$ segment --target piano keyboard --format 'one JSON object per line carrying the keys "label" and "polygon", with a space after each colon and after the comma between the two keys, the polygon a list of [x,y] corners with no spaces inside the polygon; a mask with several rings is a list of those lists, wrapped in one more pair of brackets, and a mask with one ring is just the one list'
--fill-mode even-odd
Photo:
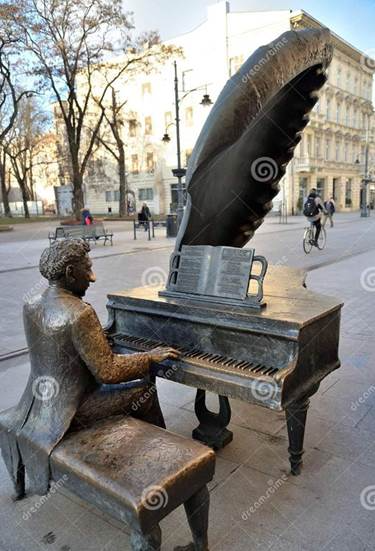
{"label": "piano keyboard", "polygon": [[[196,349],[190,349],[178,346],[173,346],[181,355],[179,359],[186,363],[223,371],[234,373],[253,378],[261,376],[273,377],[279,370],[278,368],[267,366],[263,364],[237,360],[233,358],[227,357],[217,354],[205,353]],[[140,337],[131,336],[120,333],[111,336],[115,344],[127,348],[138,351],[146,352],[154,348],[169,346],[162,342]]]}

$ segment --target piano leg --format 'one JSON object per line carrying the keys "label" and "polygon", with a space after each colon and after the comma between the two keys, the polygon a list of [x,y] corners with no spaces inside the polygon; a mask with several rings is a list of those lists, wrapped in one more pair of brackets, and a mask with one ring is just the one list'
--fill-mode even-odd
{"label": "piano leg", "polygon": [[206,391],[198,388],[195,401],[195,412],[199,422],[199,426],[193,430],[192,437],[206,444],[216,450],[223,448],[233,440],[233,433],[226,428],[229,424],[231,417],[231,408],[228,398],[223,396],[219,396],[219,402],[220,408],[219,413],[215,413],[208,410],[206,406]]}
{"label": "piano leg", "polygon": [[309,398],[320,388],[318,383],[309,394],[301,399],[289,405],[286,409],[286,417],[289,442],[289,447],[288,449],[291,468],[291,474],[296,476],[300,474],[303,463],[302,458],[304,451],[303,447],[307,414],[310,402]]}

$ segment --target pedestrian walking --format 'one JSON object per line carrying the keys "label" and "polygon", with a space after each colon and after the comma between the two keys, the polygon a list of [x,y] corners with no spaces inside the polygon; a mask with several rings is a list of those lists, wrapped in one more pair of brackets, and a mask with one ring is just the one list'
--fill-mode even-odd
{"label": "pedestrian walking", "polygon": [[333,221],[333,216],[335,212],[335,202],[333,198],[334,197],[330,197],[324,204],[325,209],[327,218],[330,220],[330,226],[331,228],[334,226]]}
{"label": "pedestrian walking", "polygon": [[152,217],[151,212],[147,204],[147,203],[144,202],[140,213],[139,219],[143,222],[145,231],[147,231],[149,226],[149,221],[150,221]]}

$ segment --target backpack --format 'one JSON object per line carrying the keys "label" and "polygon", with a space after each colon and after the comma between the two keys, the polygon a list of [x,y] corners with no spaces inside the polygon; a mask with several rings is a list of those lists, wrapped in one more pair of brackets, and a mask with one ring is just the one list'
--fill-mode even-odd
{"label": "backpack", "polygon": [[303,213],[305,217],[311,217],[316,216],[319,212],[319,210],[315,202],[315,198],[313,197],[308,197],[304,205]]}

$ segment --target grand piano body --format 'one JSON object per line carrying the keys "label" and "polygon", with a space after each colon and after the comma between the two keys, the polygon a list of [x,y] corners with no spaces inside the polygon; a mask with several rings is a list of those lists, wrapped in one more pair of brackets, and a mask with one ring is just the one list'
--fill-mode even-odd
{"label": "grand piano body", "polygon": [[[229,305],[218,297],[211,301],[185,296],[159,296],[159,289],[146,287],[109,295],[110,332],[118,351],[146,350],[160,343],[181,349],[181,360],[156,367],[156,375],[198,388],[195,409],[199,423],[192,436],[218,448],[230,442],[233,434],[227,429],[230,419],[229,397],[233,397],[276,410],[285,409],[290,443],[289,449],[292,472],[298,474],[301,468],[306,415],[310,396],[315,393],[321,380],[339,366],[338,351],[341,302],[308,291],[304,286],[304,274],[291,268],[277,267],[270,269],[265,278],[264,308],[250,308],[248,303]],[[274,42],[258,49],[226,84],[206,120],[190,158],[186,175],[187,201],[171,261],[167,290],[178,270],[184,247],[245,247],[272,207],[272,200],[279,191],[279,183],[309,120],[308,115],[318,100],[318,92],[327,80],[326,71],[333,56],[329,30],[320,28],[286,32]],[[219,395],[220,409],[218,414],[208,411],[205,400],[206,390]]]}
{"label": "grand piano body", "polygon": [[[285,410],[290,441],[289,449],[292,472],[297,475],[301,469],[305,421],[310,396],[316,392],[322,379],[339,367],[338,351],[341,302],[313,292],[304,287],[304,271],[284,267],[271,267],[265,280],[265,307],[257,310],[251,308],[214,303],[163,297],[159,295],[160,288],[143,287],[109,295],[108,307],[110,320],[109,334],[118,352],[146,351],[156,346],[166,345],[178,348],[181,353],[180,359],[154,366],[154,375],[199,389],[197,393],[195,409],[200,424],[193,432],[194,437],[218,449],[232,441],[232,433],[226,428],[230,421],[230,407],[228,398],[235,398],[278,411]],[[208,411],[205,402],[205,391],[215,392],[220,398],[220,412],[216,414]]]}

